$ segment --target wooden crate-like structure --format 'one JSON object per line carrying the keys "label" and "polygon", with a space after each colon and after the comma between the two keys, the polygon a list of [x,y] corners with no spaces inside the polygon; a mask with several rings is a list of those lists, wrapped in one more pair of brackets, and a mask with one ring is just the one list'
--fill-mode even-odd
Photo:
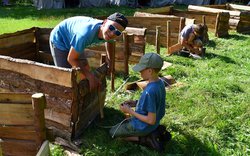
{"label": "wooden crate-like structure", "polygon": [[157,8],[145,10],[144,12],[152,13],[156,14],[169,15],[173,15],[179,17],[183,17],[187,19],[194,19],[195,21],[195,23],[203,23],[203,17],[205,17],[205,22],[209,30],[215,33],[215,36],[220,37],[224,37],[228,36],[229,24],[228,25],[229,19],[229,13],[225,12],[218,14],[220,13],[209,13],[201,11],[190,11],[192,10],[184,11],[175,9],[171,6],[167,7]]}
{"label": "wooden crate-like structure", "polygon": [[24,93],[0,93],[0,139],[3,139],[0,143],[0,156],[5,155],[18,156],[22,155],[29,156],[35,156],[33,155],[41,156],[41,152],[44,155],[49,155],[49,146],[48,141],[46,141],[45,121],[44,114],[44,109],[46,105],[45,96],[41,93],[37,93],[32,95]]}
{"label": "wooden crate-like structure", "polygon": [[189,5],[188,10],[196,11],[200,12],[215,13],[229,13],[230,17],[229,21],[229,25],[231,29],[235,29],[238,33],[245,33],[249,34],[250,32],[250,6],[237,5],[233,4],[226,4],[224,5],[213,5],[199,6]]}
{"label": "wooden crate-like structure", "polygon": [[0,35],[0,92],[22,92],[31,93],[40,92],[46,95],[47,106],[45,110],[46,125],[52,138],[59,137],[69,140],[76,138],[82,133],[84,128],[98,115],[105,102],[106,90],[106,81],[105,76],[100,77],[102,85],[100,91],[89,92],[87,79],[79,82],[77,78],[79,74],[77,69],[73,69],[57,67],[56,66],[43,63],[44,62],[51,62],[51,56],[46,51],[48,48],[48,43],[42,40],[43,38],[48,39],[49,34],[47,34],[45,29],[35,28],[25,30],[14,33]]}
{"label": "wooden crate-like structure", "polygon": [[[151,16],[145,17],[134,14],[136,15],[133,17],[127,17],[129,22],[129,26],[134,27],[136,27],[147,28],[146,39],[147,42],[154,45],[156,41],[156,26],[160,26],[160,44],[165,47],[167,47],[173,45],[177,42],[178,42],[179,31],[180,17],[172,16],[159,16],[149,17]],[[168,21],[170,21],[170,31],[169,29],[171,35],[168,42],[167,36],[168,34],[167,24],[168,26]]]}

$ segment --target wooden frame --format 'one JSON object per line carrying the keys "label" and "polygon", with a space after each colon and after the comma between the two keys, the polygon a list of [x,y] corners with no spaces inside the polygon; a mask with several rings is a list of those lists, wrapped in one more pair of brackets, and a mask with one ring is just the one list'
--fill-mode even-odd
{"label": "wooden frame", "polygon": [[50,151],[48,145],[48,141],[46,141],[45,122],[44,114],[44,110],[46,106],[46,103],[44,94],[40,93],[33,94],[33,95],[21,93],[0,93],[0,117],[1,115],[0,124],[0,138],[2,138],[2,155],[24,155],[28,156],[39,155],[43,154],[44,155],[49,155]]}
{"label": "wooden frame", "polygon": [[[78,69],[72,69],[56,67],[56,66],[48,64],[44,64],[44,62],[49,62],[48,57],[39,57],[44,54],[47,56],[51,57],[49,53],[45,50],[48,46],[48,36],[49,29],[32,28],[25,30],[8,34],[0,35],[0,77],[1,81],[0,88],[0,92],[23,92],[30,93],[41,92],[46,95],[47,105],[45,112],[46,125],[49,135],[48,137],[52,140],[56,137],[60,137],[69,140],[76,138],[83,133],[83,129],[87,127],[92,120],[100,113],[100,108],[103,108],[106,94],[106,76],[101,75],[100,81],[102,82],[100,93],[94,92],[89,92],[88,87],[88,80],[79,81],[78,77],[79,77]],[[41,50],[45,53],[40,53]]]}
{"label": "wooden frame", "polygon": [[224,5],[214,5],[198,6],[190,5],[188,6],[188,10],[203,12],[212,13],[218,13],[223,14],[228,13],[229,15],[229,20],[228,22],[231,29],[235,29],[238,33],[250,33],[250,7],[248,6],[239,5],[231,4],[228,4]]}
{"label": "wooden frame", "polygon": [[[209,12],[209,13],[201,11],[193,11],[189,10],[187,11],[183,11],[175,9],[174,10],[172,6],[167,7],[169,8],[154,8],[154,11],[149,12],[145,11],[144,12],[157,14],[162,15],[172,15],[180,18],[183,17],[187,20],[185,20],[186,25],[191,19],[195,20],[195,23],[201,23],[203,22],[203,18],[205,15],[206,20],[206,24],[209,30],[215,32],[215,36],[220,37],[224,37],[228,36],[229,24],[228,25],[229,17],[229,13],[221,13],[218,19],[218,13],[213,13]],[[169,46],[171,46],[178,42],[171,42],[174,43]]]}

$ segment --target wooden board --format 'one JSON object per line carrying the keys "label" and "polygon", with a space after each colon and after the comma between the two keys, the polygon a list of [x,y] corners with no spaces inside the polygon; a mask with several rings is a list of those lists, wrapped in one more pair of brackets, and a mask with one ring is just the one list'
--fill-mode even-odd
{"label": "wooden board", "polygon": [[250,6],[242,5],[233,4],[229,4],[230,9],[234,10],[232,9],[236,10],[245,11],[250,11]]}
{"label": "wooden board", "polygon": [[31,94],[23,93],[18,93],[12,94],[14,93],[9,93],[5,92],[7,93],[1,93],[0,100],[0,102],[11,103],[23,103],[30,104],[31,102]]}
{"label": "wooden board", "polygon": [[170,25],[171,29],[170,28],[171,33],[171,37],[170,35],[171,40],[173,40],[170,45],[176,43],[178,39],[178,38],[179,30],[180,17],[173,16],[169,15],[170,16],[158,17],[127,17],[130,22],[129,21],[129,26],[134,27],[139,27],[143,28],[143,27],[147,28],[146,39],[147,42],[154,45],[155,44],[156,30],[156,26],[161,26],[161,30],[160,34],[161,36],[160,40],[160,44],[165,47],[167,47],[167,21],[171,21]]}
{"label": "wooden board", "polygon": [[15,139],[24,140],[33,140],[35,141],[34,136],[38,135],[37,134],[35,131],[35,128],[32,126],[7,126],[1,127],[0,125],[0,136],[3,138]]}
{"label": "wooden board", "polygon": [[32,125],[34,120],[33,117],[32,110],[33,110],[31,105],[29,104],[15,104],[1,103],[0,106],[0,117],[1,115],[0,122],[4,125]]}
{"label": "wooden board", "polygon": [[0,54],[0,69],[8,70],[13,71],[30,76],[32,78],[43,81],[68,87],[71,87],[71,69],[57,67],[43,64],[27,60],[18,59],[10,58],[12,57],[2,56]]}
{"label": "wooden board", "polygon": [[[4,155],[8,155],[6,154],[10,155],[23,156],[32,156],[36,155],[37,151],[36,147],[35,142],[31,141],[22,141],[24,140],[17,141],[19,140],[4,139],[2,144],[3,154]],[[8,153],[5,152],[8,151]]]}

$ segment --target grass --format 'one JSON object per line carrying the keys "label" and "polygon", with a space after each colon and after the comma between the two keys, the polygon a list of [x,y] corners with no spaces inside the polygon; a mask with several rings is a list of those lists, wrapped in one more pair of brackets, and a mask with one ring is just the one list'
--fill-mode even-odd
{"label": "grass", "polygon": [[[80,152],[84,155],[132,155],[141,156],[148,155],[152,156],[165,155],[236,155],[250,155],[250,109],[249,105],[250,101],[250,36],[239,34],[231,30],[228,38],[217,38],[211,33],[209,33],[210,41],[206,47],[206,57],[201,60],[196,60],[173,55],[169,57],[165,55],[166,48],[161,48],[161,55],[165,61],[171,62],[173,65],[160,73],[163,75],[171,75],[183,85],[173,87],[167,91],[167,105],[165,117],[163,118],[162,122],[172,134],[173,138],[166,146],[166,150],[161,154],[141,146],[119,140],[113,140],[109,135],[109,126],[113,125],[122,120],[123,116],[118,109],[118,105],[123,101],[129,99],[137,99],[140,94],[140,90],[132,94],[122,89],[115,94],[110,92],[108,85],[108,90],[105,109],[105,120],[95,120],[84,132],[83,138],[84,142]],[[38,11],[31,7],[26,7],[16,6],[14,7],[1,7],[0,22],[0,34],[12,32],[35,26],[44,27],[53,27],[64,18],[75,15],[107,15],[117,10],[127,15],[132,15],[137,9],[128,8],[124,7],[120,8],[116,7],[93,9],[82,9],[44,10]],[[117,75],[115,82],[115,87],[117,90],[126,79],[122,75]],[[63,155],[63,151],[58,145],[51,148],[53,156]],[[130,82],[140,78],[138,73],[133,72],[130,67]],[[146,52],[154,51],[155,47],[151,45],[147,45]]]}

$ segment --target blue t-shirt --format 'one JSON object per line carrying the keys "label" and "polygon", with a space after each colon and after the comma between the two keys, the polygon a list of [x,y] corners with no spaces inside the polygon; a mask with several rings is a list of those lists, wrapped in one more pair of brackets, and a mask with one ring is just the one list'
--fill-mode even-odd
{"label": "blue t-shirt", "polygon": [[144,90],[139,100],[135,110],[138,113],[143,115],[147,115],[148,113],[149,112],[156,113],[156,124],[154,125],[150,125],[146,123],[141,121],[135,117],[132,117],[131,121],[130,121],[133,127],[139,131],[146,132],[144,133],[149,133],[156,129],[158,126],[161,120],[165,114],[165,103],[166,95],[165,86],[162,80],[159,80],[154,82],[148,83],[148,84]]}
{"label": "blue t-shirt", "polygon": [[104,42],[104,40],[99,39],[98,36],[98,32],[101,25],[103,21],[102,20],[94,19],[90,17],[80,16],[75,16],[77,17],[72,17],[65,20],[59,23],[52,31],[50,35],[50,40],[54,45],[54,46],[60,50],[68,52],[70,49],[72,45],[79,54],[83,52],[85,48],[91,45],[96,44],[100,42]]}

